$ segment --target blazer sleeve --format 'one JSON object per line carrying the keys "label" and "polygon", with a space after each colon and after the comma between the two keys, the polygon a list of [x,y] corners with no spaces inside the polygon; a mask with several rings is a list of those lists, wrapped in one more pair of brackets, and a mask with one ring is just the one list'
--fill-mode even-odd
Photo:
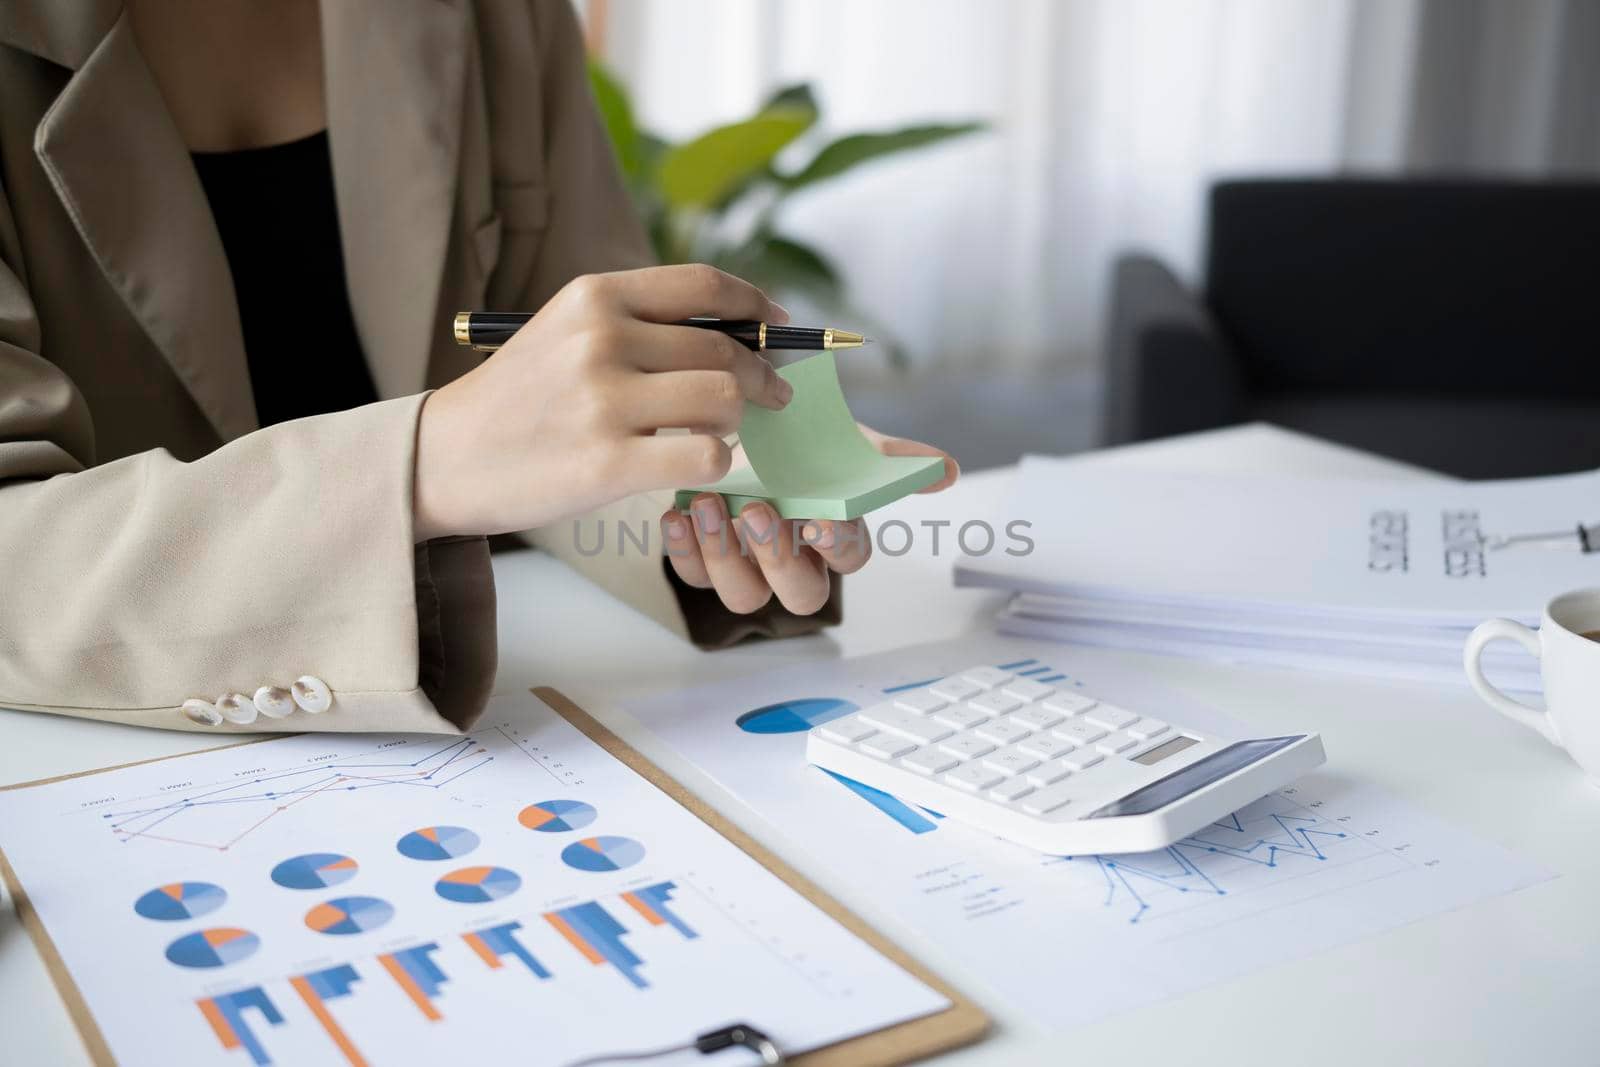
{"label": "blazer sleeve", "polygon": [[[546,171],[549,187],[549,222],[522,307],[537,308],[577,275],[643,267],[656,260],[626,188],[588,88],[584,44],[571,4],[532,2],[543,80]],[[813,616],[796,616],[774,600],[755,613],[738,617],[726,609],[713,593],[686,587],[673,575],[660,548],[659,518],[672,502],[670,491],[637,495],[568,522],[529,532],[529,538],[617,597],[702,647],[721,647],[751,637],[777,637],[808,633],[838,622],[841,616],[840,576],[832,574],[829,601]],[[620,555],[615,548],[620,525],[627,524],[636,539],[641,529],[647,532],[652,552],[637,551],[632,540]],[[606,551],[588,552],[602,527],[607,535]]]}
{"label": "blazer sleeve", "polygon": [[[493,644],[462,636],[494,632],[494,597],[486,545],[481,539],[413,545],[411,502],[416,425],[423,395],[263,428],[187,464],[158,449],[94,466],[94,427],[84,398],[69,378],[40,354],[40,324],[25,284],[10,206],[0,189],[0,706],[166,728],[237,732],[292,730],[457,732],[477,715],[493,682]],[[333,698],[325,711],[207,727],[190,721],[183,702],[291,684],[306,674],[324,681]]]}

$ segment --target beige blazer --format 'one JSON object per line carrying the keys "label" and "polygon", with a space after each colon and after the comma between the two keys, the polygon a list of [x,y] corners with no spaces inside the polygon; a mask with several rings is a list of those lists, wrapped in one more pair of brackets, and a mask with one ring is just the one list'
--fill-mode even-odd
{"label": "beige blazer", "polygon": [[[487,547],[481,538],[413,544],[410,500],[416,423],[424,392],[470,370],[478,357],[452,343],[448,320],[458,308],[536,308],[574,275],[646,264],[650,255],[588,97],[581,39],[567,0],[323,0],[327,111],[343,249],[355,320],[382,403],[259,429],[229,269],[198,178],[117,0],[9,0],[0,6],[0,705],[166,728],[244,730],[194,725],[180,710],[185,701],[319,677],[332,693],[327,712],[260,719],[246,729],[459,731],[477,718],[494,680],[496,607]],[[683,634],[687,601],[707,642],[815,626],[780,612],[734,622],[692,591],[674,591],[658,558],[585,558],[562,552],[604,585]],[[655,520],[663,500],[625,500],[619,509]]]}

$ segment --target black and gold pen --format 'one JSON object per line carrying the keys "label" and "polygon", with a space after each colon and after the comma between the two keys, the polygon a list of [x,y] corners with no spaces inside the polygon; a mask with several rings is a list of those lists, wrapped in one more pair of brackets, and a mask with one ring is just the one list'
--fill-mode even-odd
{"label": "black and gold pen", "polygon": [[[675,324],[722,332],[752,350],[827,350],[853,348],[870,342],[859,333],[831,328],[816,328],[769,324],[754,320],[727,320],[695,316]],[[513,334],[533,317],[532,313],[512,312],[463,311],[454,318],[454,336],[457,343],[470,346],[479,351],[492,351],[509,341]]]}

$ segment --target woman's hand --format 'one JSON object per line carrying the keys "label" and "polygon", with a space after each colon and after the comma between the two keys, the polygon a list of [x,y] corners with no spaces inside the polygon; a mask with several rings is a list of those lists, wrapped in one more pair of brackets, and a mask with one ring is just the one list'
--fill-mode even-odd
{"label": "woman's hand", "polygon": [[[846,575],[860,569],[871,556],[871,540],[865,521],[782,520],[767,503],[749,504],[732,522],[721,497],[710,493],[697,496],[691,506],[693,520],[671,509],[662,516],[661,525],[667,555],[677,576],[689,586],[715,589],[725,607],[745,615],[763,607],[775,596],[790,613],[812,615],[828,601],[831,571]],[[945,461],[945,477],[920,492],[929,493],[944,489],[955,481],[960,471],[954,459],[940,450],[919,442],[889,437],[862,426],[863,432],[882,453],[893,456],[942,456]]]}
{"label": "woman's hand", "polygon": [[[696,315],[786,323],[789,315],[753,286],[708,266],[687,264],[580,277],[563,288],[538,314],[484,364],[429,396],[422,410],[418,435],[413,512],[417,541],[448,535],[489,534],[526,529],[570,517],[639,491],[715,482],[728,471],[732,453],[721,437],[738,429],[745,400],[776,410],[786,405],[793,391],[765,359],[719,332],[669,324]],[[689,428],[690,434],[656,436],[657,429]]]}

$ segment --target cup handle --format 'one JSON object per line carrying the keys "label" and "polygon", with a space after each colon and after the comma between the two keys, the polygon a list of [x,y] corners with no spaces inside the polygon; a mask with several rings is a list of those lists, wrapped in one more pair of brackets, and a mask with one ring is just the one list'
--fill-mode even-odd
{"label": "cup handle", "polygon": [[1536,631],[1510,620],[1497,618],[1482,622],[1469,635],[1464,647],[1464,666],[1470,684],[1484,702],[1513,721],[1537,731],[1553,744],[1561,745],[1546,711],[1509,698],[1489,682],[1483,674],[1480,660],[1483,650],[1491,642],[1498,639],[1511,640],[1519,643],[1537,659],[1541,659],[1541,643]]}

